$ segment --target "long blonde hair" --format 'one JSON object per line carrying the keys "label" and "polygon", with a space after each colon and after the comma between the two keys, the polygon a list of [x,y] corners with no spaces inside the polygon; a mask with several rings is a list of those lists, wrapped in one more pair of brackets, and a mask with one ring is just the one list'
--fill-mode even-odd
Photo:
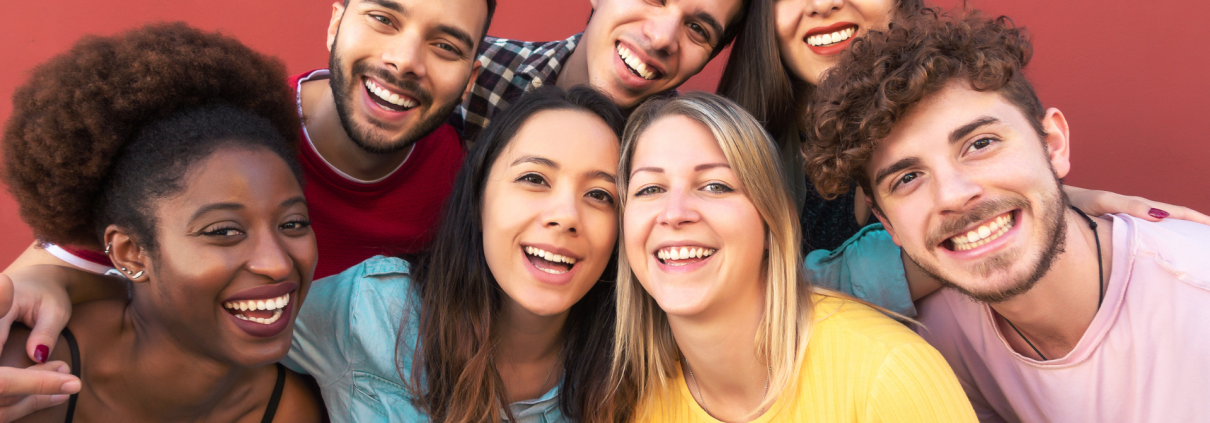
{"label": "long blonde hair", "polygon": [[[759,409],[767,409],[795,380],[807,347],[812,323],[811,285],[805,280],[801,271],[800,230],[796,210],[785,183],[774,143],[755,119],[734,102],[713,94],[695,92],[672,98],[650,100],[632,115],[623,134],[623,147],[617,176],[622,208],[619,218],[624,214],[632,159],[638,137],[656,121],[664,117],[683,116],[705,125],[712,133],[764,223],[768,248],[764,271],[767,278],[764,309],[755,341],[755,353],[770,369],[768,392]],[[637,380],[638,392],[621,394],[637,395],[639,403],[670,391],[680,355],[665,313],[639,283],[630,266],[626,254],[619,254],[617,289],[617,321],[612,375],[616,383],[630,377]],[[626,246],[624,232],[617,245]]]}

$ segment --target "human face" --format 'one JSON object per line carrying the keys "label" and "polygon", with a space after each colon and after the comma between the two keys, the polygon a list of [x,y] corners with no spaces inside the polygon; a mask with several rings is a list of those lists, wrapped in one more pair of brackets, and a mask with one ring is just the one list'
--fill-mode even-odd
{"label": "human face", "polygon": [[619,152],[618,138],[600,118],[583,111],[551,110],[537,113],[528,119],[493,164],[484,189],[482,211],[484,251],[489,268],[501,288],[507,295],[506,304],[539,316],[552,316],[567,312],[598,280],[612,257],[617,235],[615,175]]}
{"label": "human face", "polygon": [[838,62],[840,53],[849,47],[855,39],[869,31],[886,29],[897,5],[895,0],[776,0],[775,17],[778,43],[783,62],[796,78],[817,85],[823,73]]}
{"label": "human face", "polygon": [[739,12],[742,0],[590,0],[594,11],[578,47],[586,49],[589,83],[610,96],[622,108],[634,107],[643,100],[655,94],[674,89],[702,70],[709,60],[714,49],[720,42],[724,29]]}
{"label": "human face", "polygon": [[1068,172],[1067,125],[1060,111],[1049,109],[1042,123],[1048,135],[1041,138],[1023,113],[997,93],[973,91],[967,81],[955,82],[915,106],[876,147],[865,169],[881,211],[876,213],[893,238],[914,262],[948,286],[956,288],[979,301],[1000,302],[1025,292],[1045,274],[1063,247],[1067,210],[1058,180]]}
{"label": "human face", "polygon": [[437,2],[417,0],[351,0],[347,8],[340,1],[334,4],[328,34],[331,76],[330,83],[338,114],[346,133],[360,148],[373,153],[387,153],[402,150],[439,127],[470,88],[477,70],[476,49],[486,21],[486,3],[482,0],[450,0]]}
{"label": "human face", "polygon": [[[286,355],[290,347],[294,319],[306,295],[317,261],[317,249],[301,187],[283,159],[263,148],[224,147],[194,165],[185,177],[185,189],[179,194],[159,202],[155,208],[159,250],[148,265],[150,295],[135,295],[146,298],[158,319],[185,344],[216,359],[248,367],[276,362]],[[238,306],[264,303],[267,310],[243,310]]]}
{"label": "human face", "polygon": [[764,294],[763,262],[766,232],[763,221],[713,135],[703,124],[683,116],[670,116],[657,119],[636,141],[623,221],[626,258],[641,284],[668,315],[685,317],[719,313],[730,304],[747,304]]}

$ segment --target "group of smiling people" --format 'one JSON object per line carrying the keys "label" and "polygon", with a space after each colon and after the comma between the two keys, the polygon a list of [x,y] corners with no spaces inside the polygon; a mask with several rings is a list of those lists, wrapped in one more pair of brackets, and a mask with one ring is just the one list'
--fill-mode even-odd
{"label": "group of smiling people", "polygon": [[[1210,332],[1197,316],[1210,317],[1210,218],[1184,208],[1062,186],[1071,167],[1068,124],[1060,110],[1043,108],[1023,72],[1033,51],[1024,30],[971,11],[944,15],[913,0],[671,0],[656,3],[597,0],[585,33],[545,45],[486,37],[495,1],[352,0],[335,3],[329,31],[330,67],[288,79],[281,64],[228,37],[175,24],[153,25],[110,37],[89,37],[37,69],[16,94],[4,135],[4,178],[39,241],[0,276],[0,298],[12,299],[3,327],[13,323],[0,358],[4,421],[436,421],[441,422],[684,421],[1191,421],[1210,414],[1199,394],[1210,387]],[[670,92],[735,40],[718,94]]]}

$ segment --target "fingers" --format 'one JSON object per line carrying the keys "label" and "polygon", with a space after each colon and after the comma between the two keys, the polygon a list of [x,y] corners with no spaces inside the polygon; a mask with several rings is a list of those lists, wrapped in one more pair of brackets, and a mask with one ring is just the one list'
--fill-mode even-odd
{"label": "fingers", "polygon": [[1186,220],[1203,224],[1210,225],[1210,216],[1201,213],[1188,208],[1150,200],[1142,197],[1122,195],[1105,191],[1089,190],[1068,186],[1064,186],[1072,204],[1090,214],[1095,216],[1118,213],[1124,213],[1139,219],[1156,222],[1166,219],[1173,219]]}
{"label": "fingers", "polygon": [[27,395],[67,395],[79,392],[81,388],[81,383],[79,379],[69,373],[70,370],[66,364],[60,361],[32,366],[24,369],[18,368],[0,367],[0,396]]}
{"label": "fingers", "polygon": [[33,395],[23,397],[16,401],[0,407],[0,421],[7,422],[12,422],[40,410],[58,405],[67,401],[71,397],[68,395]]}
{"label": "fingers", "polygon": [[[44,309],[39,311],[34,325],[28,338],[26,348],[31,357],[35,362],[44,363],[55,346],[60,334],[70,319],[70,315],[56,310]],[[50,307],[44,303],[43,308]]]}
{"label": "fingers", "polygon": [[[1165,218],[1183,220],[1189,221],[1206,225],[1210,225],[1210,216],[1185,207],[1164,203],[1151,201],[1139,198],[1142,202],[1146,203],[1148,220],[1154,221],[1158,221]],[[1136,217],[1143,218],[1139,216],[1132,210],[1131,215]]]}

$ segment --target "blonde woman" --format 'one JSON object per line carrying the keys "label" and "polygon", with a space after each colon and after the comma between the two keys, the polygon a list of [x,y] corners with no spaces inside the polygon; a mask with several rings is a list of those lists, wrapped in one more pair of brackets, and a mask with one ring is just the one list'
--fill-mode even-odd
{"label": "blonde woman", "polygon": [[618,176],[623,208],[618,288],[618,319],[613,377],[638,380],[638,392],[618,393],[637,397],[639,421],[715,422],[778,421],[975,421],[973,411],[953,373],[939,353],[908,328],[854,299],[813,287],[801,276],[798,217],[779,168],[776,148],[757,121],[732,102],[712,94],[694,93],[680,97],[649,102],[634,113],[626,129]]}

